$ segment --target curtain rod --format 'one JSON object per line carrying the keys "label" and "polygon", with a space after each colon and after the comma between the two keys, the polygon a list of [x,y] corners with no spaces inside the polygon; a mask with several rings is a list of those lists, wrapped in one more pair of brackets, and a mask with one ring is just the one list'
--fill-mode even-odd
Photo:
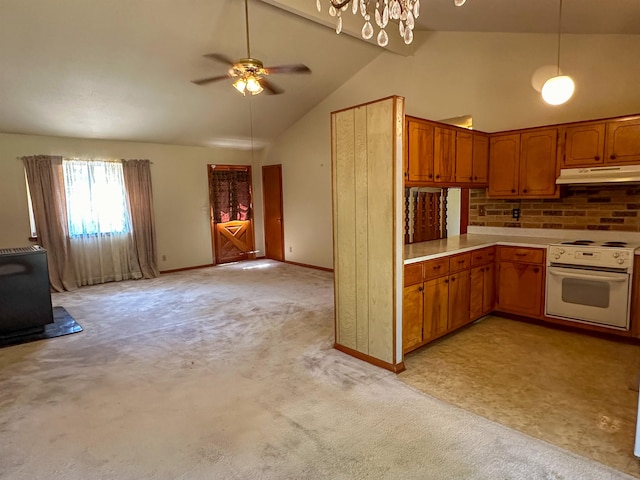
{"label": "curtain rod", "polygon": [[[89,161],[93,161],[91,160],[100,161],[128,161],[125,159],[105,160],[91,159],[86,160]],[[17,160],[22,161],[22,159],[26,156],[20,156],[16,157]],[[149,161],[149,162],[152,166],[154,163],[153,161]],[[82,158],[77,158],[80,160],[85,160]],[[129,159],[132,160],[141,160],[139,159]],[[41,156],[39,155],[34,155],[37,156]]]}

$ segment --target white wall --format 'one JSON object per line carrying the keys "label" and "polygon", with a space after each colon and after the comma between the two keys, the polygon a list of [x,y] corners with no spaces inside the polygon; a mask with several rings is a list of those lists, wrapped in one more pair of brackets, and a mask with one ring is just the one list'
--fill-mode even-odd
{"label": "white wall", "polygon": [[[257,152],[252,156],[251,151],[197,147],[26,135],[0,134],[0,248],[29,245],[28,238],[30,233],[23,165],[17,157],[38,154],[51,154],[82,158],[145,158],[152,161],[151,168],[160,270],[166,270],[211,264],[213,260],[209,215],[209,201],[207,171],[207,164],[237,164],[252,165],[254,192],[254,206],[257,249],[264,255],[261,178],[261,168],[262,152]],[[160,260],[164,254],[167,261]]]}
{"label": "white wall", "polygon": [[332,268],[330,112],[390,95],[400,95],[406,97],[406,113],[430,119],[439,119],[471,114],[475,129],[488,132],[621,115],[640,112],[640,64],[637,60],[637,53],[640,49],[640,36],[580,35],[563,35],[561,69],[576,80],[576,92],[573,99],[563,106],[554,107],[544,104],[531,84],[532,74],[541,66],[556,63],[557,35],[518,34],[455,33],[429,33],[427,40],[412,57],[401,57],[385,52],[375,59],[284,133],[267,152],[266,164],[283,164],[285,243],[286,260]]}

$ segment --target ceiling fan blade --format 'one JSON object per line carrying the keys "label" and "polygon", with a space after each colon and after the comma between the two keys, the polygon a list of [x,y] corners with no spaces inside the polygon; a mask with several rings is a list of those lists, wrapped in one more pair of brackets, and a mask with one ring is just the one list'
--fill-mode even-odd
{"label": "ceiling fan blade", "polygon": [[221,75],[194,80],[190,81],[193,83],[197,85],[203,85],[225,79],[230,78],[230,75],[226,74],[227,75]]}
{"label": "ceiling fan blade", "polygon": [[265,79],[266,78],[260,78],[260,83],[266,93],[272,95],[276,95],[280,94],[284,92],[283,90],[277,87],[270,82]]}
{"label": "ceiling fan blade", "polygon": [[311,70],[306,65],[300,64],[293,65],[285,65],[270,67],[265,67],[267,74],[290,73],[311,73]]}
{"label": "ceiling fan blade", "polygon": [[226,56],[222,54],[214,53],[210,53],[212,54],[208,54],[202,55],[205,57],[211,59],[216,60],[222,63],[232,66],[234,63],[231,59]]}

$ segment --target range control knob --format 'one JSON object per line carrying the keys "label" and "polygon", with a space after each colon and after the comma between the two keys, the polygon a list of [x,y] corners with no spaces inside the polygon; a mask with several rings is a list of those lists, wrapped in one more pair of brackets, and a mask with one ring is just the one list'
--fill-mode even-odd
{"label": "range control knob", "polygon": [[613,252],[613,256],[614,258],[618,258],[620,255],[620,253],[618,252]]}
{"label": "range control knob", "polygon": [[560,254],[564,254],[565,252],[565,251],[562,247],[559,251]]}
{"label": "range control knob", "polygon": [[618,258],[617,262],[618,264],[622,264],[626,261],[622,258]]}
{"label": "range control knob", "polygon": [[555,253],[554,255],[554,259],[558,260],[559,258],[560,260],[561,255],[559,253]]}

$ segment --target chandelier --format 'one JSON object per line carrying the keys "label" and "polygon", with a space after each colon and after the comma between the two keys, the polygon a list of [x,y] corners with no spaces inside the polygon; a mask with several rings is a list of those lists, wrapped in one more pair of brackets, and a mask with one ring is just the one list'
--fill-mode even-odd
{"label": "chandelier", "polygon": [[[389,40],[386,28],[390,19],[398,21],[400,35],[408,45],[413,42],[413,30],[415,26],[415,19],[419,16],[420,0],[376,0],[374,16],[375,22],[380,29],[377,36],[377,44],[383,47],[387,45]],[[336,33],[342,33],[342,12],[347,10],[351,2],[351,9],[354,16],[359,11],[365,22],[361,32],[363,39],[370,40],[374,34],[374,30],[368,9],[370,0],[329,0],[329,14],[337,18]],[[321,13],[321,0],[316,0],[317,10]]]}

